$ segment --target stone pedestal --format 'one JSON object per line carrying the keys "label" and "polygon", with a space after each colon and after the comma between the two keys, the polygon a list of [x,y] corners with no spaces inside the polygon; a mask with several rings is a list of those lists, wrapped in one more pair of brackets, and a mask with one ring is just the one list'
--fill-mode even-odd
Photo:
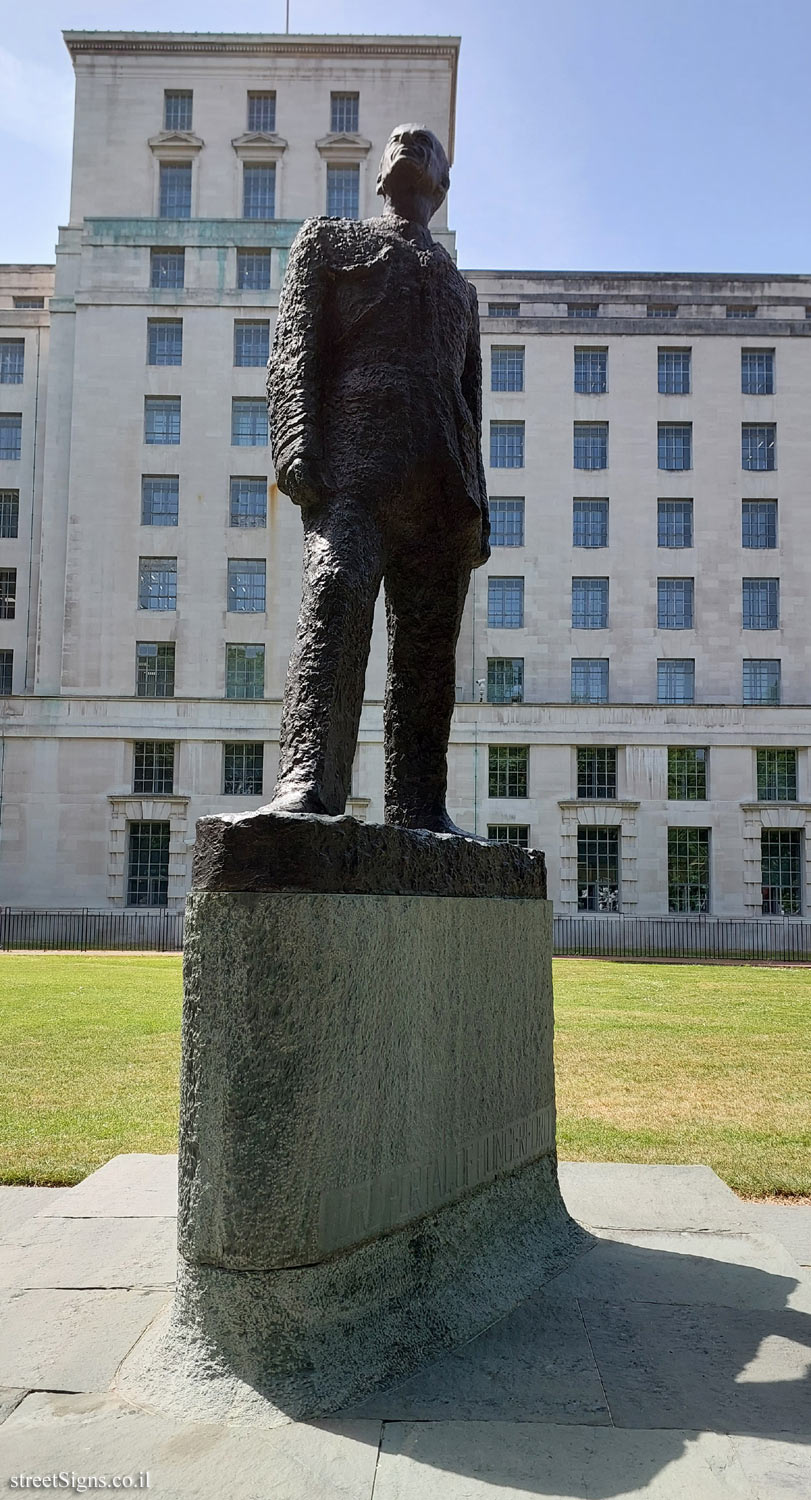
{"label": "stone pedestal", "polygon": [[352,820],[262,814],[200,821],[186,931],[180,1154],[178,1291],[168,1323],[149,1332],[122,1372],[121,1387],[130,1397],[211,1417],[268,1421],[324,1415],[410,1372],[449,1346],[470,1338],[536,1288],[570,1253],[578,1237],[559,1200],[555,1162],[550,903],[546,902],[543,855],[453,837],[359,824]]}

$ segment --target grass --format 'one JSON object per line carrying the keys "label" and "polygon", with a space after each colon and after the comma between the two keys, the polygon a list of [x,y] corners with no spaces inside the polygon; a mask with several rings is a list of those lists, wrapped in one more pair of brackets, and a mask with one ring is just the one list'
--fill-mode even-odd
{"label": "grass", "polygon": [[[811,974],[801,969],[628,964],[566,959],[555,963],[556,1031],[560,1156],[567,1159],[710,1164],[736,1191],[749,1196],[809,1195],[811,1185]],[[0,955],[0,1182],[71,1184],[121,1151],[167,1152],[175,1149],[181,977],[178,956]]]}

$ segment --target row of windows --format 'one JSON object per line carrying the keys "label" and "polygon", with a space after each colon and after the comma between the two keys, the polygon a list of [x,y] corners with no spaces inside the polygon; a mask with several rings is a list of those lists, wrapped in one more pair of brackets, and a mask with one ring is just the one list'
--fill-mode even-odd
{"label": "row of windows", "polygon": [[[161,162],[159,168],[158,214],[161,219],[185,220],[192,218],[193,163],[189,162]],[[242,179],[242,218],[249,220],[273,220],[276,216],[276,164],[266,162],[253,164],[244,162]],[[326,170],[326,211],[328,216],[357,219],[359,214],[360,169],[358,164],[328,164]]]}
{"label": "row of windows", "polygon": [[[276,92],[272,90],[248,90],[246,108],[247,127],[249,131],[272,133],[276,131]],[[188,131],[192,130],[193,106],[193,91],[185,89],[164,90],[163,128],[168,131]],[[359,127],[359,96],[358,92],[334,91],[330,94],[330,132],[356,132]]]}
{"label": "row of windows", "polygon": [[[147,344],[146,363],[153,366],[181,366],[183,361],[183,320],[179,318],[147,320]],[[235,367],[263,367],[267,365],[270,349],[270,322],[266,320],[237,320],[234,325],[233,362]]]}
{"label": "row of windows", "polygon": [[[266,608],[266,563],[264,559],[229,559],[227,563],[227,611],[232,612],[264,612]],[[164,611],[177,609],[177,557],[141,557],[139,561],[138,609]]]}
{"label": "row of windows", "polygon": [[[781,696],[781,661],[777,659],[745,659],[742,663],[742,703],[748,706],[780,705]],[[487,678],[481,680],[480,690],[487,689],[487,701],[493,703],[516,703],[524,700],[524,658],[492,657],[487,661]],[[609,702],[609,662],[607,658],[572,658],[571,663],[571,702],[583,704],[604,704]],[[695,700],[695,660],[669,658],[657,660],[657,688],[656,701],[660,704],[693,704]]]}
{"label": "row of windows", "polygon": [[[578,319],[598,318],[601,311],[600,302],[567,302],[567,314],[569,318]],[[488,303],[488,317],[517,317],[521,315],[521,301],[505,300]],[[674,303],[648,303],[646,309],[647,318],[676,318],[680,310],[679,305]],[[757,306],[752,304],[728,304],[725,308],[726,319],[756,318],[758,311]],[[697,312],[692,307],[687,311],[690,316],[707,316]],[[805,307],[805,318],[811,318],[811,305]],[[636,316],[635,309],[629,309],[629,316]],[[613,310],[610,316],[618,316]]]}
{"label": "row of windows", "polygon": [[[574,392],[581,394],[605,394],[608,389],[608,352],[607,348],[575,347],[574,352]],[[522,392],[525,388],[525,346],[503,346],[491,347],[491,390],[495,392]],[[772,395],[775,388],[775,349],[743,349],[741,353],[741,389],[744,394]],[[658,353],[658,390],[660,394],[691,394],[691,348],[659,348]]]}
{"label": "row of windows", "polygon": [[[176,646],[174,642],[141,642],[136,642],[136,696],[140,698],[172,698],[175,690]],[[225,681],[225,697],[235,699],[263,699],[265,684],[265,646],[259,643],[245,644],[226,644]]]}
{"label": "row of windows", "polygon": [[[245,528],[265,527],[267,520],[267,497],[268,489],[266,476],[232,476],[230,480],[228,513],[230,526]],[[177,526],[179,518],[180,483],[177,475],[143,475],[141,479],[141,524],[147,526]]]}
{"label": "row of windows", "polygon": [[[610,746],[581,746],[576,751],[576,793],[578,800],[617,800],[617,748]],[[709,751],[705,747],[668,747],[667,776],[667,796],[669,800],[707,801]],[[758,801],[797,801],[797,750],[792,748],[765,748],[756,750],[756,793]],[[488,746],[488,796],[495,798],[525,798],[529,796],[529,746]]]}
{"label": "row of windows", "polygon": [[[133,793],[138,794],[168,795],[174,793],[175,769],[175,744],[170,741],[135,741],[133,761]],[[223,746],[223,767],[222,790],[225,795],[248,795],[261,794],[263,789],[263,759],[264,745],[260,742],[226,742]]]}
{"label": "row of windows", "polygon": [[[144,443],[151,445],[178,445],[181,440],[181,400],[180,396],[154,397],[146,396],[144,406]],[[233,398],[231,406],[231,443],[235,446],[266,446],[268,441],[267,408],[265,398]],[[2,439],[2,426],[0,425],[0,446]],[[1,445],[0,457],[4,456]]]}
{"label": "row of windows", "polygon": [[[609,624],[609,579],[605,577],[582,577],[572,577],[571,606],[571,626],[575,629],[607,629]],[[694,629],[694,579],[690,577],[659,577],[657,581],[657,629]],[[779,578],[744,578],[742,582],[742,628],[752,630],[774,630],[779,628]],[[495,628],[522,628],[524,623],[524,578],[520,576],[507,577],[489,576],[488,581],[488,626]]]}
{"label": "row of windows", "polygon": [[[492,420],[490,424],[490,466],[494,468],[523,468],[525,464],[525,423],[521,420]],[[573,467],[582,470],[599,470],[608,468],[608,422],[588,422],[576,421],[573,425]],[[659,470],[682,471],[692,469],[692,423],[659,423],[657,431],[657,462]],[[741,465],[745,471],[770,471],[776,468],[776,424],[743,423],[741,431]]]}

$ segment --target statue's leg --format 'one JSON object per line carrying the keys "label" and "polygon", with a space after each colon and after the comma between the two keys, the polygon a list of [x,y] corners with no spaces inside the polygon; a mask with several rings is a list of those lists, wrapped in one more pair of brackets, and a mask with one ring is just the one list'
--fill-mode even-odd
{"label": "statue's leg", "polygon": [[282,710],[279,770],[271,808],[280,811],[342,814],[351,786],[351,774],[360,718],[375,602],[383,573],[379,530],[371,509],[344,497],[333,497],[326,505],[303,512],[305,535],[302,596],[296,639],[289,663]]}

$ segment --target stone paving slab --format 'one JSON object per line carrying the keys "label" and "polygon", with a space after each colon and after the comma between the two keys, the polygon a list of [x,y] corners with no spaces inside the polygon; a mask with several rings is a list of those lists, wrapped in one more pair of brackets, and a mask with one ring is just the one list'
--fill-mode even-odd
{"label": "stone paving slab", "polygon": [[171,1217],[177,1213],[177,1156],[130,1153],[116,1156],[75,1186],[64,1191],[41,1211],[44,1216],[63,1217]]}
{"label": "stone paving slab", "polygon": [[668,1166],[615,1163],[561,1163],[559,1167],[560,1188],[566,1205],[573,1217],[590,1228],[641,1230],[743,1230],[753,1227],[747,1217],[747,1207],[710,1168],[703,1166]]}
{"label": "stone paving slab", "polygon": [[174,1218],[48,1218],[29,1219],[0,1245],[0,1288],[21,1290],[39,1288],[89,1288],[166,1287],[174,1285],[176,1269],[176,1222]]}
{"label": "stone paving slab", "polygon": [[785,1204],[752,1202],[745,1205],[750,1221],[760,1230],[770,1234],[781,1241],[801,1266],[811,1267],[811,1204]]}
{"label": "stone paving slab", "polygon": [[13,1412],[27,1393],[25,1389],[4,1388],[0,1388],[0,1423],[4,1422],[9,1415]]}
{"label": "stone paving slab", "polygon": [[167,1299],[167,1291],[129,1290],[50,1290],[0,1291],[0,1326],[4,1332],[0,1347],[0,1386],[25,1387],[30,1390],[102,1391],[108,1388],[120,1362]]}
{"label": "stone paving slab", "polygon": [[0,1186],[0,1241],[32,1217],[45,1209],[49,1201],[54,1201],[64,1195],[65,1188],[55,1188],[23,1186]]}

